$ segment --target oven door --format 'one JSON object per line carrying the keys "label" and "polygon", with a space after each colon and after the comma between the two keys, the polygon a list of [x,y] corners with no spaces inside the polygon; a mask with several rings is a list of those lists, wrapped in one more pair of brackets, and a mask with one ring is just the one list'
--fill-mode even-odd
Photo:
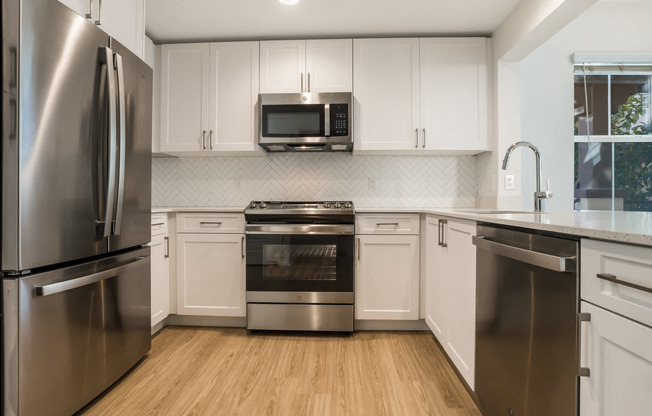
{"label": "oven door", "polygon": [[254,291],[261,292],[353,292],[354,238],[352,225],[247,225],[247,246],[246,287],[248,293]]}

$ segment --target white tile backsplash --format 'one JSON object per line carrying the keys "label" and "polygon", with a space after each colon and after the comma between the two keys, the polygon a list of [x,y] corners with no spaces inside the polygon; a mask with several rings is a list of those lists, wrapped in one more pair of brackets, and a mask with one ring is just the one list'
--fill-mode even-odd
{"label": "white tile backsplash", "polygon": [[476,166],[476,156],[356,156],[338,153],[306,154],[281,153],[258,157],[157,158],[153,159],[152,205],[157,207],[174,206],[202,207],[221,206],[245,206],[250,200],[352,200],[357,208],[370,207],[474,207],[477,193]]}

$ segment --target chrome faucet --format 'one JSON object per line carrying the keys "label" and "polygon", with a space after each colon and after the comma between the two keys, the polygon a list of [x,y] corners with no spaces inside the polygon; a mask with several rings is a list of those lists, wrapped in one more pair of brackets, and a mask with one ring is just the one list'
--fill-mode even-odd
{"label": "chrome faucet", "polygon": [[511,145],[507,150],[503,160],[502,169],[506,170],[511,153],[516,148],[524,146],[530,148],[535,153],[536,173],[536,191],[534,194],[534,210],[538,212],[542,212],[545,210],[544,199],[549,199],[554,195],[550,191],[550,187],[549,178],[547,181],[547,191],[541,191],[541,184],[540,180],[541,174],[541,164],[540,153],[537,147],[532,144],[532,143],[524,141],[520,141]]}

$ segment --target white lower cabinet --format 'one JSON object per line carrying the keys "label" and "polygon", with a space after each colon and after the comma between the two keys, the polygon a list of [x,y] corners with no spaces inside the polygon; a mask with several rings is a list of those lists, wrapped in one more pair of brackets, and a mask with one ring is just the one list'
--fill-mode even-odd
{"label": "white lower cabinet", "polygon": [[425,321],[441,344],[451,360],[472,389],[474,388],[475,354],[475,278],[476,272],[475,247],[472,243],[472,237],[476,232],[476,224],[468,221],[456,221],[428,215],[426,220],[425,277]]}
{"label": "white lower cabinet", "polygon": [[[377,229],[371,234],[357,235],[355,302],[355,318],[363,320],[418,320],[419,313],[419,215],[408,215],[394,217],[365,215],[356,217],[356,229],[363,229],[362,224],[373,222]],[[413,229],[400,229],[399,224],[415,224]],[[414,221],[409,220],[414,217]]]}
{"label": "white lower cabinet", "polygon": [[153,327],[165,319],[170,313],[170,256],[169,236],[167,214],[152,214],[151,221],[151,279],[150,283],[151,287],[151,326]]}
{"label": "white lower cabinet", "polygon": [[590,370],[590,376],[580,378],[580,416],[649,416],[652,408],[652,337],[652,328],[635,322],[586,302],[581,302],[581,312],[591,314],[590,322],[583,324],[580,364]]}
{"label": "white lower cabinet", "polygon": [[245,285],[245,261],[244,234],[185,234],[179,233],[177,237],[177,315],[184,315],[223,316],[242,317],[246,316]]}

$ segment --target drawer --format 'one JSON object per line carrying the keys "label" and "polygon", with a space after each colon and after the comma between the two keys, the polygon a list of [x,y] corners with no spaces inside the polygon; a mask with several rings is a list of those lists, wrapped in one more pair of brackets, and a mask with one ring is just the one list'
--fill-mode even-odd
{"label": "drawer", "polygon": [[583,239],[581,243],[581,297],[585,300],[646,325],[652,326],[652,248],[648,248],[629,245]]}
{"label": "drawer", "polygon": [[180,213],[176,215],[177,221],[176,225],[178,233],[232,233],[243,234],[245,226],[244,214],[238,213]]}
{"label": "drawer", "polygon": [[419,224],[420,218],[419,214],[361,214],[356,216],[356,234],[419,234]]}
{"label": "drawer", "polygon": [[168,235],[168,218],[166,213],[151,214],[151,236],[162,235]]}

